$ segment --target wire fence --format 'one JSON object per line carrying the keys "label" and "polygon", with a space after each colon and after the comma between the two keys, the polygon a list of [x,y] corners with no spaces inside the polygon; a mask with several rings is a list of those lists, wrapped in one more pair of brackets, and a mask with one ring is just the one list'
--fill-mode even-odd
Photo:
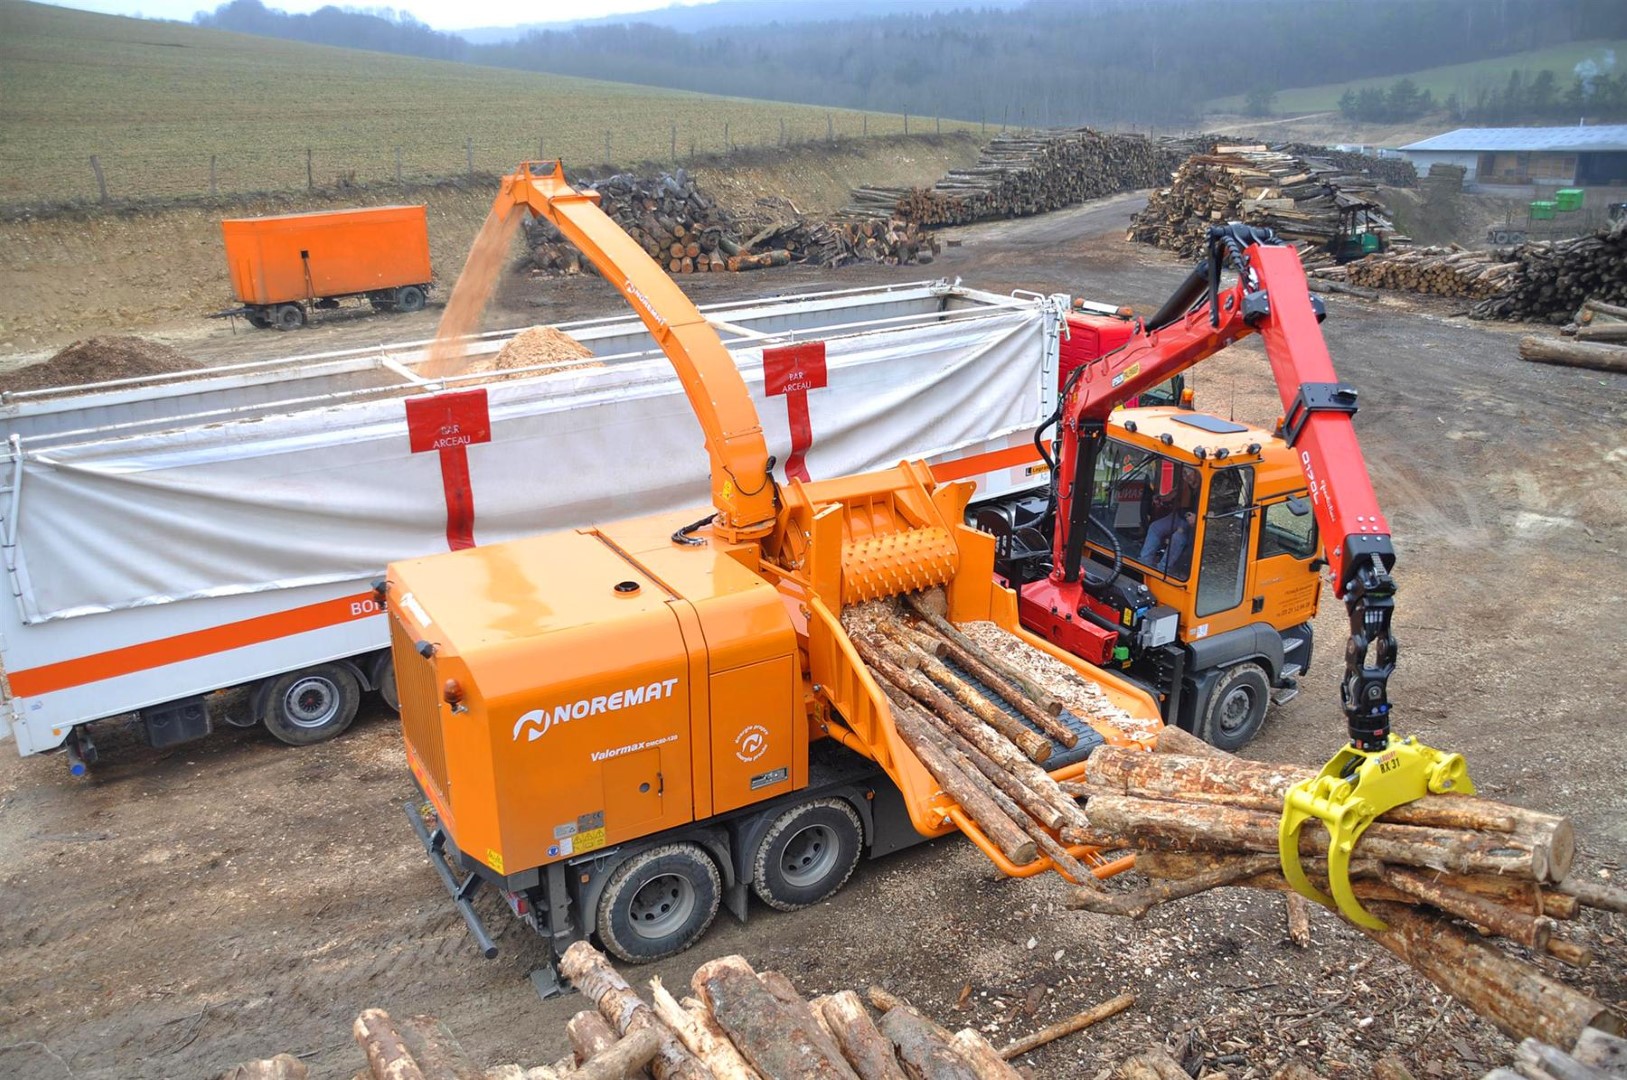
{"label": "wire fence", "polygon": [[674,119],[590,130],[581,125],[528,138],[513,132],[472,131],[460,137],[444,131],[393,140],[377,138],[280,139],[280,146],[250,137],[221,140],[212,145],[158,146],[151,140],[105,140],[108,145],[58,146],[8,159],[0,168],[0,205],[122,204],[255,194],[343,189],[384,184],[419,184],[510,172],[519,161],[563,159],[571,175],[651,164],[673,166],[740,151],[814,146],[875,137],[998,133],[1000,126],[905,114],[829,113],[814,119],[805,111],[789,116],[735,116],[706,125]]}

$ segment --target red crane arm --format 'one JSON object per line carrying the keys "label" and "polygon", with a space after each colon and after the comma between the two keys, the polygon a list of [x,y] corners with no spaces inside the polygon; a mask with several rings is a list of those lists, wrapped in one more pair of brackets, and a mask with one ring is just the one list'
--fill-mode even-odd
{"label": "red crane arm", "polygon": [[[1394,667],[1396,645],[1389,629],[1394,584],[1388,573],[1394,561],[1388,526],[1378,506],[1351,420],[1356,410],[1356,390],[1338,381],[1319,323],[1324,315],[1311,295],[1297,252],[1267,231],[1236,224],[1211,229],[1207,257],[1170,300],[1123,347],[1080,369],[1069,386],[1062,408],[1057,467],[1057,508],[1053,547],[1053,579],[1078,581],[1097,452],[1104,437],[1106,417],[1124,400],[1183,371],[1252,332],[1260,333],[1284,406],[1283,437],[1295,451],[1304,472],[1333,575],[1335,591],[1348,605],[1352,628],[1342,695],[1353,742],[1366,749],[1381,748],[1389,734],[1387,680]],[[1222,290],[1219,279],[1225,269],[1235,272],[1234,283]]]}

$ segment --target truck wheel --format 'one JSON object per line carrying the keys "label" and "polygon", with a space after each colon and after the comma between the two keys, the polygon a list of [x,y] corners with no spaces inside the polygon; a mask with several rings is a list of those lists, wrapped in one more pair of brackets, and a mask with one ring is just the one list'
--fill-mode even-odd
{"label": "truck wheel", "polygon": [[246,314],[246,319],[253,327],[261,329],[266,329],[271,327],[272,323],[271,319],[265,311],[261,310],[249,310]]}
{"label": "truck wheel", "polygon": [[851,806],[841,799],[821,799],[787,809],[773,822],[757,848],[753,869],[753,889],[764,902],[777,910],[792,911],[811,906],[834,894],[849,879],[859,860],[863,842],[862,822]]}
{"label": "truck wheel", "polygon": [[268,681],[262,700],[261,721],[274,737],[289,745],[304,746],[333,738],[349,727],[357,712],[360,699],[360,688],[355,675],[342,665],[324,664],[278,676]]}
{"label": "truck wheel", "polygon": [[398,311],[410,313],[422,310],[425,305],[425,294],[422,288],[408,285],[398,288],[395,295],[395,306]]}
{"label": "truck wheel", "polygon": [[401,709],[393,658],[387,653],[374,674],[374,684],[383,701],[395,712],[399,714]]}
{"label": "truck wheel", "polygon": [[1196,728],[1198,736],[1210,744],[1227,752],[1239,750],[1257,735],[1263,722],[1269,698],[1269,682],[1263,669],[1255,663],[1241,663],[1225,670],[1214,680],[1207,697],[1199,706]]}
{"label": "truck wheel", "polygon": [[675,843],[648,849],[631,856],[612,873],[598,903],[597,931],[607,951],[626,962],[641,963],[668,957],[689,948],[709,928],[719,909],[722,883],[717,868],[704,850],[694,843]]}
{"label": "truck wheel", "polygon": [[280,331],[290,331],[298,329],[306,324],[306,315],[303,309],[299,305],[291,304],[281,304],[272,310],[271,319],[272,325]]}

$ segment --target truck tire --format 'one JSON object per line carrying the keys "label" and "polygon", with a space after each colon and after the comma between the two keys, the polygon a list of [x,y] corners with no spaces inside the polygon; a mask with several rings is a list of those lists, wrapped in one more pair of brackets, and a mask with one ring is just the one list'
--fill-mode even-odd
{"label": "truck tire", "polygon": [[263,695],[257,695],[261,703],[261,722],[274,737],[288,745],[299,746],[309,745],[331,739],[344,731],[354,719],[359,706],[360,688],[355,675],[346,667],[336,664],[323,664],[267,679]]}
{"label": "truck tire", "polygon": [[683,842],[659,846],[633,854],[612,872],[600,897],[597,914],[597,932],[606,950],[620,960],[641,964],[671,956],[692,946],[711,925],[720,907],[721,877],[712,860],[698,844]]}
{"label": "truck tire", "polygon": [[401,710],[398,688],[392,656],[386,652],[373,674],[374,686],[387,706],[393,711],[399,714]]}
{"label": "truck tire", "polygon": [[296,304],[281,304],[272,309],[271,318],[272,325],[279,331],[291,331],[303,327],[306,323],[306,315],[304,309]]}
{"label": "truck tire", "polygon": [[1269,681],[1263,668],[1254,663],[1244,662],[1223,670],[1211,685],[1207,697],[1198,704],[1196,715],[1196,734],[1206,742],[1229,753],[1240,749],[1257,735],[1263,723],[1269,699]]}
{"label": "truck tire", "polygon": [[409,313],[422,310],[425,305],[425,292],[421,287],[410,285],[397,288],[395,296],[395,306],[398,311]]}
{"label": "truck tire", "polygon": [[862,853],[863,830],[859,815],[842,799],[819,799],[790,808],[778,816],[760,841],[753,862],[753,890],[767,905],[781,911],[793,911],[813,905],[831,896],[845,884],[855,869]]}
{"label": "truck tire", "polygon": [[260,329],[269,329],[272,325],[271,319],[265,310],[256,309],[247,311],[245,316],[248,322],[254,327]]}

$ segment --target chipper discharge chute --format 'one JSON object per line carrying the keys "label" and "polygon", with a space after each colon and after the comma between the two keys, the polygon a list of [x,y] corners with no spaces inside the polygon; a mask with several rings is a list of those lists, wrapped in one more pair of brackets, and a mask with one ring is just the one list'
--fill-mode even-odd
{"label": "chipper discharge chute", "polygon": [[[743,377],[710,325],[638,245],[551,164],[528,165],[504,180],[497,211],[545,216],[617,286],[671,360],[704,432],[711,468],[714,513],[636,519],[394,564],[381,590],[389,608],[408,759],[429,810],[413,820],[477,938],[493,952],[470,898],[488,883],[557,950],[592,933],[624,960],[656,959],[692,945],[723,904],[744,918],[750,891],[782,911],[818,902],[843,884],[858,861],[961,828],[1009,875],[1060,868],[1074,878],[1113,872],[1087,847],[1064,848],[1056,834],[1080,812],[1047,775],[1075,776],[1091,746],[1157,730],[1157,706],[1146,694],[1019,629],[1014,595],[993,582],[994,539],[962,524],[970,483],[936,484],[924,464],[822,481],[779,483]],[[1057,675],[1093,708],[1061,709],[1024,671]]]}

